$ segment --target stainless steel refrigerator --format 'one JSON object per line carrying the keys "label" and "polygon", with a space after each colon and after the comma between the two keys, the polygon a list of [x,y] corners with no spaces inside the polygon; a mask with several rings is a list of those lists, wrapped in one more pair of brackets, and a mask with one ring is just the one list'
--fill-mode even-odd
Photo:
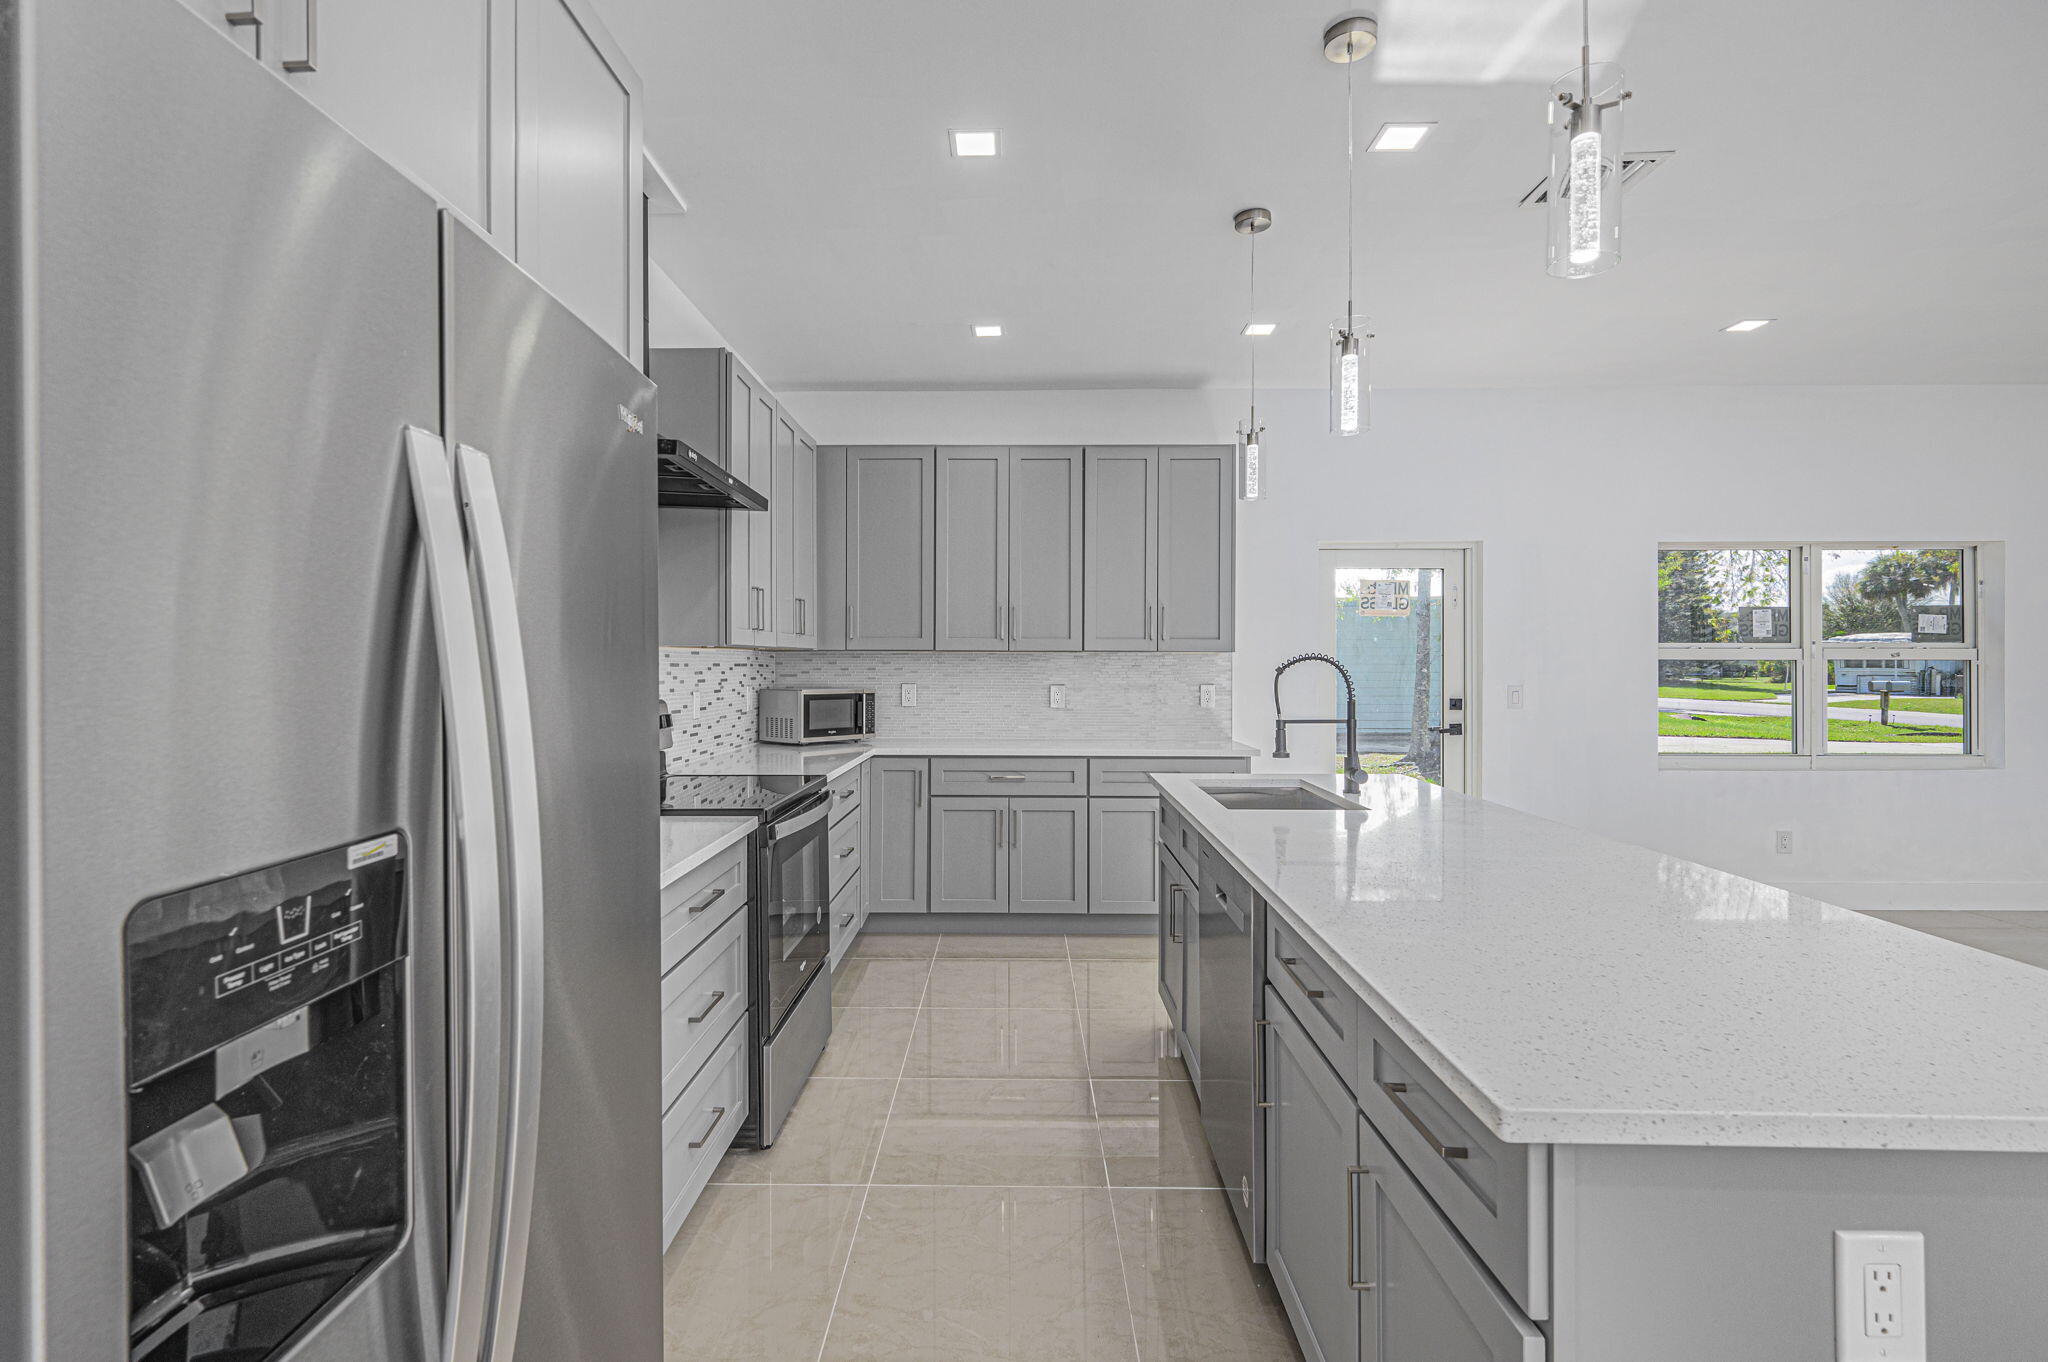
{"label": "stainless steel refrigerator", "polygon": [[118,1359],[481,1362],[653,1361],[660,1355],[656,802],[653,795],[655,457],[651,383],[481,239],[181,6],[166,0],[0,0],[0,316],[6,319],[0,470],[0,1101],[0,1356],[42,1362]]}

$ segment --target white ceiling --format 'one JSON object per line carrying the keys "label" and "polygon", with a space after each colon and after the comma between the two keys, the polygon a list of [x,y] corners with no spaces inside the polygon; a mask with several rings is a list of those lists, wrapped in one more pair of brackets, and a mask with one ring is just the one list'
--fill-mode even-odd
{"label": "white ceiling", "polygon": [[[1281,328],[1258,346],[1261,385],[1313,387],[1325,382],[1324,334],[1343,304],[1343,71],[1320,58],[1320,30],[1345,10],[1294,0],[1011,0],[784,0],[778,3],[597,0],[648,87],[647,140],[688,198],[688,216],[655,220],[652,254],[772,387],[805,388],[1242,387],[1247,243],[1228,226],[1236,208],[1263,204],[1276,220],[1259,244],[1259,316]],[[1545,170],[1544,87],[1577,59],[1576,8],[1569,0],[1381,0],[1381,50],[1359,70],[1359,306],[1374,322],[1374,381],[1388,387],[1746,383],[1986,383],[2048,380],[2048,80],[2048,7],[2035,0],[1603,0],[1594,7],[1595,54],[1624,61],[1634,90],[1625,145],[1679,154],[1627,194],[1622,265],[1590,281],[1545,276],[1542,214],[1516,205]],[[1363,142],[1384,120],[1438,123],[1420,151],[1365,155]],[[948,127],[999,128],[1000,157],[957,161],[946,153]],[[1722,335],[1718,327],[1752,315],[1783,319],[1753,335]],[[1003,323],[1002,340],[973,341],[970,322]]]}

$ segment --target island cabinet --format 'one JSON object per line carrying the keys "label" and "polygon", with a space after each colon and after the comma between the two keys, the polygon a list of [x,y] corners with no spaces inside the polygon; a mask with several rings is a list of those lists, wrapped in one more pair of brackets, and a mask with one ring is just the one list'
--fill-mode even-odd
{"label": "island cabinet", "polygon": [[1198,842],[1185,858],[1162,842],[1160,849],[1159,901],[1160,993],[1172,1026],[1176,1047],[1196,1084],[1201,1080],[1200,1033],[1200,917],[1202,892]]}

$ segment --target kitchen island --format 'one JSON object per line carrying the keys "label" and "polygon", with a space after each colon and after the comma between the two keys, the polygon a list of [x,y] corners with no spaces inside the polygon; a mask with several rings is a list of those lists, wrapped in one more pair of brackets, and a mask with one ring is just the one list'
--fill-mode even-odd
{"label": "kitchen island", "polygon": [[[2048,973],[1844,909],[1401,777],[1370,777],[1357,799],[1364,810],[1257,808],[1248,788],[1337,790],[1335,778],[1162,776],[1164,864],[1205,907],[1190,956],[1209,946],[1210,901],[1235,894],[1256,923],[1256,1027],[1176,1027],[1201,1048],[1190,1069],[1235,1072],[1210,1052],[1219,1032],[1259,1037],[1250,1063],[1264,1185],[1259,1220],[1268,1260],[1310,1358],[1421,1362],[1505,1358],[1617,1362],[1834,1357],[1836,1231],[1920,1232],[1926,1239],[1925,1327],[1940,1358],[2038,1357],[2033,1286],[2048,1268]],[[1169,1010],[1200,1005],[1189,973],[1161,985]],[[1860,1290],[1846,1326],[1862,1325]]]}

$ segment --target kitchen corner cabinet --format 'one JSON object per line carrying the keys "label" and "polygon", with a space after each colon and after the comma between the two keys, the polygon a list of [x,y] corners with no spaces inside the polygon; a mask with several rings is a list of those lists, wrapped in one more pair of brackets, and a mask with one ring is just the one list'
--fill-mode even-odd
{"label": "kitchen corner cabinet", "polygon": [[866,820],[861,879],[867,912],[898,913],[926,913],[931,911],[929,884],[930,803],[928,799],[929,759],[923,758],[873,757],[868,762],[862,814]]}
{"label": "kitchen corner cabinet", "polygon": [[641,360],[644,257],[641,234],[642,88],[639,79],[586,0],[357,0],[323,6],[301,0],[187,0],[188,6],[375,152],[460,214],[622,353]]}
{"label": "kitchen corner cabinet", "polygon": [[1088,912],[1088,799],[946,795],[931,800],[931,908],[932,912],[1077,914]]}
{"label": "kitchen corner cabinet", "polygon": [[1234,497],[1231,479],[1231,451],[1224,447],[1090,447],[1086,452],[1085,581],[1085,648],[1097,651],[1231,651],[1234,647]]}
{"label": "kitchen corner cabinet", "polygon": [[1052,447],[941,447],[937,452],[935,569],[938,650],[1005,650],[1074,651],[1082,645],[1082,588],[1083,466],[1081,449]]}

